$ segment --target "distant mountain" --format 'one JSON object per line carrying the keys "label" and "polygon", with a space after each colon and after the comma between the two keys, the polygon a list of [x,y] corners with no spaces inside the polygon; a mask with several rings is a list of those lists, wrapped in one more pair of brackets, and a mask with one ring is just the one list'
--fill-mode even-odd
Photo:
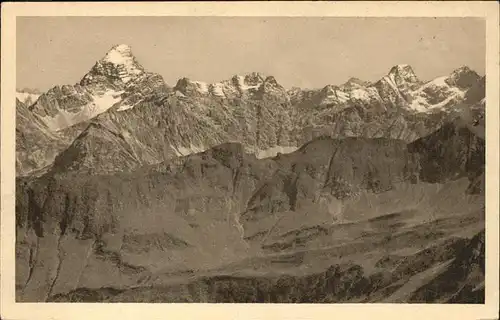
{"label": "distant mountain", "polygon": [[130,47],[123,45],[116,45],[102,59],[97,62],[78,84],[70,85],[56,86],[40,96],[34,105],[29,108],[36,115],[53,131],[58,131],[79,123],[89,120],[106,111],[114,105],[121,105],[122,109],[141,100],[144,95],[151,95],[167,89],[161,76],[146,72],[132,54]]}
{"label": "distant mountain", "polygon": [[288,97],[285,89],[278,83],[274,77],[270,76],[265,77],[258,73],[251,73],[246,75],[234,75],[231,79],[212,84],[197,81],[193,81],[186,78],[180,79],[174,89],[181,97],[184,96],[218,97],[223,99],[246,98],[261,100],[265,97],[285,101]]}
{"label": "distant mountain", "polygon": [[[182,78],[172,88],[167,86],[160,75],[145,71],[133,55],[130,46],[117,44],[75,85],[56,86],[40,96],[29,108],[30,112],[53,133],[70,128],[79,128],[87,130],[72,145],[66,140],[62,143],[70,149],[59,157],[59,162],[76,170],[91,166],[94,173],[126,170],[145,164],[158,163],[173,156],[197,152],[228,141],[242,143],[247,151],[256,153],[259,157],[272,156],[279,152],[290,152],[311,139],[325,134],[334,137],[387,137],[412,141],[433,131],[461,110],[457,106],[476,104],[481,95],[480,78],[476,73],[465,67],[457,69],[450,75],[422,84],[409,65],[397,65],[390,70],[387,76],[372,84],[353,78],[341,86],[329,85],[319,90],[284,89],[274,77],[255,73],[234,76],[230,79],[211,84]],[[39,163],[45,165],[55,160],[52,155]],[[477,93],[466,94],[472,87]],[[83,125],[90,121],[92,125],[87,128]],[[106,163],[106,168],[101,168],[101,163]],[[109,164],[111,157],[115,166]],[[82,161],[87,165],[76,164]]]}
{"label": "distant mountain", "polygon": [[409,65],[397,65],[391,69],[387,76],[372,84],[354,78],[340,86],[329,85],[320,90],[297,91],[293,92],[295,102],[305,107],[321,106],[343,108],[348,103],[379,108],[386,110],[393,108],[400,108],[416,112],[429,112],[442,111],[463,100],[466,92],[480,80],[480,76],[466,67],[453,71],[451,75],[437,78],[431,81],[423,83],[417,77]]}

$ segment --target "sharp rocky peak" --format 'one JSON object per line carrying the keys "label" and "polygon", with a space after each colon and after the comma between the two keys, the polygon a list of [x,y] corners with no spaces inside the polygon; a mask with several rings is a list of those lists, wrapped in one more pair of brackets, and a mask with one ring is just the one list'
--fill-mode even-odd
{"label": "sharp rocky peak", "polygon": [[243,74],[241,75],[237,74],[232,76],[230,81],[236,86],[240,88],[241,89],[247,89],[247,87],[254,88],[258,87],[259,86],[264,82],[266,77],[264,76],[260,73],[256,72],[252,72],[252,73]]}
{"label": "sharp rocky peak", "polygon": [[473,86],[482,79],[476,72],[472,70],[467,66],[463,66],[454,70],[450,75],[446,81],[448,84],[456,86],[462,88],[469,88]]}
{"label": "sharp rocky peak", "polygon": [[178,80],[174,88],[181,88],[189,85],[195,83],[189,79],[190,78],[184,77]]}
{"label": "sharp rocky peak", "polygon": [[144,68],[139,63],[133,54],[130,46],[125,44],[120,44],[112,47],[103,58],[96,62],[96,63],[89,72],[82,79],[80,83],[81,85],[85,85],[107,81],[119,85],[127,84],[129,82],[137,78],[145,72]]}
{"label": "sharp rocky peak", "polygon": [[119,44],[121,45],[116,45],[111,48],[103,59],[112,63],[118,64],[123,63],[123,60],[133,58],[132,51],[130,46],[125,44]]}
{"label": "sharp rocky peak", "polygon": [[416,83],[420,81],[419,80],[415,74],[413,69],[410,65],[406,64],[399,64],[397,65],[392,67],[389,72],[389,77],[392,77],[397,84],[404,82]]}
{"label": "sharp rocky peak", "polygon": [[467,66],[464,65],[456,69],[452,72],[452,74],[456,74],[471,73],[477,73],[471,69]]}
{"label": "sharp rocky peak", "polygon": [[264,82],[268,82],[276,84],[278,84],[278,83],[275,77],[273,76],[267,76],[264,80]]}
{"label": "sharp rocky peak", "polygon": [[256,85],[262,83],[265,79],[266,77],[261,74],[257,72],[254,72],[244,75],[244,81],[248,84],[252,85]]}
{"label": "sharp rocky peak", "polygon": [[182,77],[184,78],[179,79],[176,84],[174,88],[174,91],[178,91],[186,95],[192,94],[196,92],[203,93],[208,93],[208,86],[206,83],[197,81],[190,80],[190,79],[186,77]]}

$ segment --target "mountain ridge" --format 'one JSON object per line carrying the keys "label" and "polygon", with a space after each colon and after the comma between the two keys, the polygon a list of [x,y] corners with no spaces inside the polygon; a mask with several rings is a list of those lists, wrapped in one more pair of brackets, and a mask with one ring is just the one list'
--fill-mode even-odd
{"label": "mountain ridge", "polygon": [[[111,127],[118,128],[116,134],[127,132],[132,134],[126,148],[136,150],[140,155],[132,156],[137,164],[159,162],[168,157],[203,150],[234,137],[235,141],[243,142],[246,148],[264,156],[272,156],[278,151],[292,151],[306,141],[318,134],[330,134],[334,136],[386,136],[411,141],[431,132],[441,124],[464,101],[471,105],[484,94],[476,83],[481,81],[475,72],[465,67],[458,68],[449,75],[422,84],[409,65],[395,65],[382,80],[370,84],[354,78],[340,86],[328,85],[319,90],[286,89],[278,83],[274,77],[255,72],[234,76],[230,79],[212,84],[181,78],[174,87],[168,87],[160,75],[148,72],[140,65],[128,45],[116,45],[75,85],[56,86],[40,96],[29,108],[35,118],[42,122],[54,133],[71,128],[80,128],[86,124],[118,118],[136,121],[145,117],[153,128],[165,120],[154,118],[166,112],[150,112],[146,108],[172,108],[172,104],[182,105],[184,109],[174,108],[180,113],[169,117],[190,119],[184,129],[196,136],[195,128],[214,133],[214,138],[200,136],[195,140],[183,137],[180,132],[168,135],[173,143],[146,141],[133,133],[135,129],[126,123],[116,123]],[[44,159],[40,159],[33,169],[39,169],[51,164],[56,156],[52,154]],[[59,153],[72,144],[66,139],[61,139],[56,148]],[[420,118],[433,119],[422,127],[422,122],[413,120]],[[469,85],[478,93],[466,95]],[[121,148],[122,142],[105,148]],[[244,128],[243,134],[235,132],[237,127]],[[91,141],[78,143],[82,145],[95,145]],[[131,114],[136,117],[120,116],[122,112]],[[95,130],[94,126],[82,129]]]}

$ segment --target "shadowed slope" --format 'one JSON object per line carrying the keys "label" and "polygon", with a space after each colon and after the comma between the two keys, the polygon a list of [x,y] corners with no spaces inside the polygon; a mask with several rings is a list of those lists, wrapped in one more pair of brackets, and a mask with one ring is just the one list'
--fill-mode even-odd
{"label": "shadowed slope", "polygon": [[[59,170],[35,179],[18,179],[16,191],[17,259],[16,282],[19,286],[18,297],[24,301],[40,301],[54,295],[85,287],[92,289],[110,287],[122,290],[133,287],[169,285],[176,281],[183,283],[190,277],[215,270],[234,270],[242,272],[306,274],[323,271],[334,263],[353,263],[367,272],[372,267],[369,257],[375,261],[389,254],[383,250],[409,250],[422,249],[454,237],[466,238],[484,228],[484,197],[480,188],[475,194],[465,194],[471,184],[467,178],[475,178],[484,165],[484,141],[452,124],[410,145],[398,140],[357,138],[335,139],[327,137],[315,139],[293,153],[260,160],[246,152],[242,145],[235,143],[222,144],[204,152],[176,158],[154,166],[139,166],[132,172],[98,175]],[[447,261],[438,259],[430,261],[420,272]],[[437,170],[426,172],[433,154]]]}

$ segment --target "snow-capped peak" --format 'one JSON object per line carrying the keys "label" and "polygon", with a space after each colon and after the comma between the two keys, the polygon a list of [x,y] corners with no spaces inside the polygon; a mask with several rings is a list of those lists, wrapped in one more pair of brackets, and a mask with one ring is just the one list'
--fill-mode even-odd
{"label": "snow-capped peak", "polygon": [[132,52],[130,46],[124,44],[120,44],[120,45],[113,46],[103,59],[103,61],[106,61],[115,64],[133,64],[133,57]]}
{"label": "snow-capped peak", "polygon": [[132,53],[131,47],[125,44],[119,44],[121,45],[116,45],[111,48],[102,59],[97,62],[87,75],[85,75],[81,82],[82,85],[98,82],[105,80],[112,80],[113,82],[118,79],[125,84],[134,79],[145,72],[143,67],[136,60]]}

